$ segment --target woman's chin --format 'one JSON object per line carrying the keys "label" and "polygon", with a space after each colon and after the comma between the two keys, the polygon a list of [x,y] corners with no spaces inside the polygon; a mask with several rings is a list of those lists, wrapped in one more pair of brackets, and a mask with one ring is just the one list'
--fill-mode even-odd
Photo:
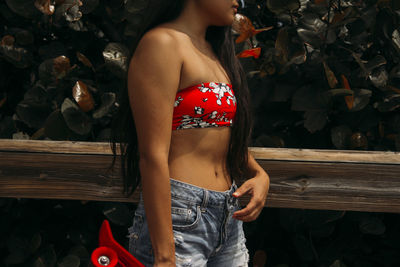
{"label": "woman's chin", "polygon": [[229,26],[233,24],[235,16],[234,18],[234,15],[230,15],[232,16],[226,17],[226,18],[222,20],[222,19],[213,25],[218,26]]}

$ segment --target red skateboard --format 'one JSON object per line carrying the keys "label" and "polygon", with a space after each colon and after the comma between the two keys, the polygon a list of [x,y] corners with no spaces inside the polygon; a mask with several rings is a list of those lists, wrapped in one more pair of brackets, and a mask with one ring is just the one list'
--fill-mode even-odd
{"label": "red skateboard", "polygon": [[91,261],[94,267],[100,267],[107,266],[110,267],[143,267],[145,266],[141,263],[131,254],[113,238],[110,226],[108,221],[104,220],[101,227],[99,235],[99,247],[92,252],[91,257]]}

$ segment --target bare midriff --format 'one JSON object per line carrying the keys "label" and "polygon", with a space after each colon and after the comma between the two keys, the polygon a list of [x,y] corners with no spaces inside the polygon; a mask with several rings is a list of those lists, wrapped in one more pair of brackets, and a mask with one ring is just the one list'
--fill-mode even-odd
{"label": "bare midriff", "polygon": [[222,127],[196,128],[173,130],[171,138],[169,157],[169,166],[170,178],[211,190],[218,191],[227,191],[230,187],[232,182],[226,167],[226,159],[231,131],[231,127],[224,126]]}

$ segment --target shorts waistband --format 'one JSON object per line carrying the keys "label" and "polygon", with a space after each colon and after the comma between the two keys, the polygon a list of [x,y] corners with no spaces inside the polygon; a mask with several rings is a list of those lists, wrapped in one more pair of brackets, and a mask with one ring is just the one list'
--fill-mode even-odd
{"label": "shorts waistband", "polygon": [[224,206],[228,200],[236,199],[232,194],[236,191],[237,187],[233,179],[230,189],[223,191],[215,191],[200,187],[171,178],[170,177],[171,191],[171,197],[172,197],[200,204],[204,202],[204,197],[207,196],[207,205]]}

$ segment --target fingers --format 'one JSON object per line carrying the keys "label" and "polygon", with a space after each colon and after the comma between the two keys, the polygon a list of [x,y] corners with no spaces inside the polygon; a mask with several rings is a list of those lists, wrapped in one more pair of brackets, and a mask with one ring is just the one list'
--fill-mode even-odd
{"label": "fingers", "polygon": [[263,207],[263,201],[259,198],[253,197],[245,208],[235,212],[233,215],[233,218],[247,222],[248,221],[252,221],[256,219],[261,212],[261,211]]}
{"label": "fingers", "polygon": [[242,216],[234,216],[235,219],[240,220],[244,222],[248,222],[256,220],[259,215],[261,212],[262,208],[260,209],[257,208],[257,209],[252,210],[249,214]]}
{"label": "fingers", "polygon": [[234,212],[233,216],[236,217],[242,217],[247,216],[254,211],[255,208],[257,207],[255,203],[251,200],[246,207],[238,211]]}
{"label": "fingers", "polygon": [[239,197],[243,195],[244,194],[245,194],[252,189],[251,184],[250,185],[249,181],[247,181],[243,183],[233,194],[234,197]]}
{"label": "fingers", "polygon": [[[239,220],[246,222],[255,220],[261,212],[264,206],[269,185],[269,180],[264,179],[264,176],[260,176],[260,178],[255,178],[248,180],[241,185],[232,196],[239,197],[243,195],[247,194],[252,196],[247,206],[240,210],[235,212],[232,217]],[[266,192],[263,187],[266,182],[268,185]]]}
{"label": "fingers", "polygon": [[253,212],[246,216],[242,217],[234,217],[235,219],[240,220],[244,222],[250,222],[256,220],[261,212],[261,210],[254,210]]}

